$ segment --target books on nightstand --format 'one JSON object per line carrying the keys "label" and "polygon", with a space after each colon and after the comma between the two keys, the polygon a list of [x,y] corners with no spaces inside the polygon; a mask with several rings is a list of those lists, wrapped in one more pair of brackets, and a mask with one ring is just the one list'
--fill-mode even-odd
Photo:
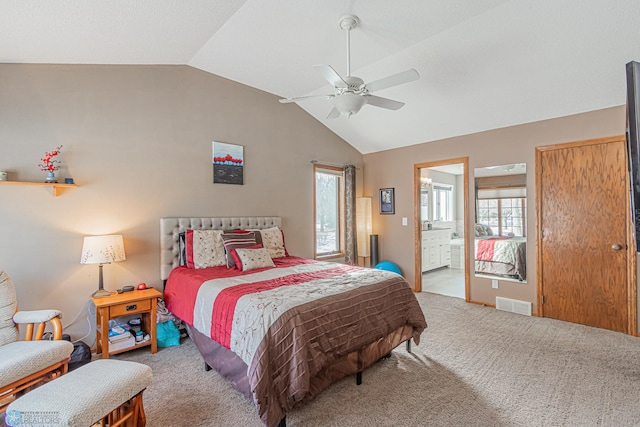
{"label": "books on nightstand", "polygon": [[109,351],[115,351],[126,348],[131,347],[135,345],[135,337],[131,333],[128,327],[125,327],[118,325],[109,328],[108,334],[109,346]]}
{"label": "books on nightstand", "polygon": [[111,341],[111,337],[109,340],[109,351],[111,352],[120,350],[135,346],[136,342],[134,336],[127,332],[128,337],[115,342]]}
{"label": "books on nightstand", "polygon": [[115,342],[126,339],[131,335],[128,327],[126,328],[119,325],[109,328],[108,333],[108,338],[110,342]]}

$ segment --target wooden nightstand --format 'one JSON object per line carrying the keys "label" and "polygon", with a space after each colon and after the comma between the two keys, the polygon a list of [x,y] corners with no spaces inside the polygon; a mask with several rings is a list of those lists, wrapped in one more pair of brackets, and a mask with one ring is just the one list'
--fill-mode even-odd
{"label": "wooden nightstand", "polygon": [[[156,325],[157,299],[163,297],[161,293],[154,289],[146,289],[144,290],[136,290],[119,294],[115,293],[108,297],[96,298],[91,298],[96,308],[96,354],[102,353],[102,359],[108,359],[110,354],[115,354],[146,346],[151,346],[151,353],[157,353]],[[113,351],[109,351],[109,346],[108,333],[110,320],[129,315],[140,315],[142,322],[142,330],[149,334],[150,338],[148,341],[137,343],[133,346]]]}

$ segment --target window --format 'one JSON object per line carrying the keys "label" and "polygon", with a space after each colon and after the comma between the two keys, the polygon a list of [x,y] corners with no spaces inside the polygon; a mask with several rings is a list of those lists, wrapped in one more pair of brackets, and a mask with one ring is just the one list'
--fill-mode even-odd
{"label": "window", "polygon": [[501,236],[507,236],[512,234],[513,236],[524,237],[526,234],[525,222],[526,203],[525,188],[512,188],[508,189],[478,189],[478,223],[485,224],[491,228],[494,235]]}
{"label": "window", "polygon": [[433,183],[433,193],[434,201],[433,205],[434,221],[453,221],[453,187],[450,185]]}
{"label": "window", "polygon": [[314,189],[315,207],[315,257],[319,258],[344,256],[344,241],[343,237],[344,221],[344,181],[342,169],[328,166],[315,165],[314,169],[315,181]]}

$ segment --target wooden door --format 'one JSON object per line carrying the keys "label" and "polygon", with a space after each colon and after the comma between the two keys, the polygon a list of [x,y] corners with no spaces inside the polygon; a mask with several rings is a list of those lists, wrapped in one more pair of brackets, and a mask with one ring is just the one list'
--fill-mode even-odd
{"label": "wooden door", "polygon": [[539,181],[539,207],[540,232],[538,239],[540,254],[539,276],[543,316],[627,333],[629,325],[629,305],[627,256],[628,192],[626,150],[624,138],[597,141],[589,141],[538,151],[537,162]]}

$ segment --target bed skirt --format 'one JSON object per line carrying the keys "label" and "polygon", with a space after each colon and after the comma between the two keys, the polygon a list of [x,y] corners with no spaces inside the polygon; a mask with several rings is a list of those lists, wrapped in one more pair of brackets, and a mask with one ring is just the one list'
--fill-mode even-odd
{"label": "bed skirt", "polygon": [[[412,338],[413,334],[413,327],[408,324],[397,329],[387,336],[379,339],[358,351],[353,352],[335,360],[316,374],[310,381],[309,391],[305,397],[296,403],[294,407],[311,400],[322,391],[338,380],[362,371],[375,363],[402,343]],[[235,389],[254,402],[247,373],[248,369],[246,364],[234,353],[188,325],[186,325],[188,334],[198,349],[207,365],[215,370]]]}

